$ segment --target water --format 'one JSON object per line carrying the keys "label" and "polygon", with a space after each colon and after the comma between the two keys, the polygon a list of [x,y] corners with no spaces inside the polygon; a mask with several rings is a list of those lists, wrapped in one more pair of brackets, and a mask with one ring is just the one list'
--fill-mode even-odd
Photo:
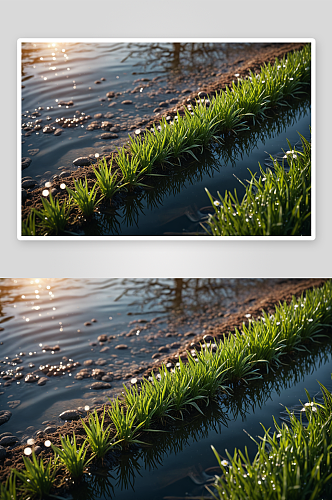
{"label": "water", "polygon": [[181,424],[179,422],[166,434],[154,434],[151,445],[129,454],[123,456],[119,463],[109,470],[101,469],[87,481],[82,490],[73,492],[74,500],[91,498],[128,500],[132,498],[154,500],[171,500],[201,496],[206,493],[205,486],[214,474],[218,474],[216,459],[211,449],[212,444],[222,457],[227,459],[226,450],[233,454],[235,448],[243,450],[246,446],[251,460],[258,449],[250,436],[257,440],[264,434],[261,424],[266,428],[274,429],[273,415],[280,426],[282,414],[285,406],[290,409],[301,401],[306,402],[305,388],[313,398],[319,391],[318,380],[331,390],[332,352],[331,341],[322,345],[313,347],[310,353],[301,354],[295,359],[283,359],[288,363],[275,373],[264,376],[263,380],[256,381],[245,387],[234,389],[234,395],[229,398],[221,398],[204,411],[205,416],[197,415]]}
{"label": "water", "polygon": [[[215,323],[222,322],[221,314],[242,310],[247,299],[263,297],[270,290],[277,280],[248,279],[201,279],[1,279],[0,284],[0,336],[0,369],[2,377],[19,367],[24,367],[24,376],[32,372],[44,376],[39,367],[48,364],[55,366],[89,360],[102,364],[93,365],[115,374],[111,389],[96,392],[90,389],[93,379],[78,380],[74,378],[80,368],[61,376],[49,378],[45,386],[24,382],[24,378],[5,386],[5,378],[0,381],[0,409],[10,409],[13,414],[5,429],[12,432],[23,431],[29,426],[40,427],[43,421],[50,420],[61,423],[57,416],[64,410],[91,405],[117,393],[130,370],[142,369],[153,364],[152,356],[160,347],[179,341],[186,332],[200,333]],[[115,339],[100,346],[97,337],[102,334],[113,335]],[[45,346],[54,347],[58,344],[61,351],[45,351]],[[114,349],[120,343],[129,347],[124,350]],[[12,362],[17,356],[23,363]],[[98,321],[84,326],[94,318]]]}
{"label": "water", "polygon": [[199,157],[199,162],[194,161],[176,168],[174,173],[163,178],[158,178],[156,188],[148,189],[139,196],[128,198],[124,206],[116,212],[102,208],[92,223],[85,226],[84,233],[90,235],[174,236],[206,235],[200,224],[207,220],[207,213],[214,213],[204,188],[209,190],[212,196],[218,199],[218,191],[223,197],[226,190],[232,192],[236,189],[240,200],[246,190],[239,181],[245,183],[250,177],[249,169],[252,173],[260,173],[260,165],[264,168],[270,161],[269,155],[281,157],[289,148],[287,140],[289,140],[292,147],[300,142],[299,133],[310,141],[310,100],[307,98],[295,103],[291,109],[279,110],[277,115],[253,127],[248,132],[242,132],[238,138],[227,139],[224,145],[212,145],[210,150]]}
{"label": "water", "polygon": [[[61,136],[56,137],[52,134],[44,134],[42,130],[29,132],[22,130],[22,156],[31,158],[33,163],[24,171],[23,176],[32,176],[42,183],[60,170],[73,168],[72,161],[78,157],[98,153],[102,154],[110,146],[112,150],[124,140],[128,138],[129,128],[142,119],[150,119],[160,102],[183,97],[182,91],[188,89],[196,91],[204,84],[215,79],[217,75],[227,71],[235,60],[243,61],[246,57],[255,55],[264,44],[236,43],[162,43],[155,42],[107,43],[68,42],[39,43],[23,43],[22,54],[22,128],[40,119],[42,128],[56,121],[57,117],[71,118],[80,116],[111,113],[109,118],[118,129],[119,139],[108,141],[100,140],[101,130],[86,131],[86,124],[64,129]],[[109,102],[105,95],[110,91],[121,94],[116,96]],[[74,101],[74,106],[59,105],[61,101],[65,102]],[[122,105],[123,100],[133,100],[133,105]],[[41,116],[32,116],[33,112],[38,112]]]}
{"label": "water", "polygon": [[[34,178],[41,187],[58,173],[76,170],[72,163],[77,157],[101,155],[113,151],[127,140],[129,132],[144,125],[162,102],[172,106],[176,99],[182,98],[186,90],[196,91],[231,68],[234,61],[238,67],[249,56],[254,55],[263,44],[117,43],[24,43],[22,55],[22,156],[31,158],[33,163],[21,175]],[[210,150],[199,156],[199,162],[192,161],[163,172],[164,177],[148,179],[149,188],[126,198],[118,210],[102,203],[93,220],[84,224],[76,234],[94,236],[104,235],[139,236],[207,235],[201,225],[212,210],[205,188],[214,196],[236,189],[240,197],[245,192],[238,179],[244,182],[250,177],[248,170],[259,172],[259,162],[263,166],[268,155],[276,155],[288,149],[287,138],[293,145],[299,141],[298,132],[310,139],[310,97],[293,102],[291,108],[278,108],[271,117],[235,138],[227,138],[222,146],[212,144]],[[58,128],[57,121],[61,118],[83,118],[88,115],[92,117],[102,112],[104,119],[112,122],[111,132],[118,134],[118,139],[101,140],[102,129],[88,131],[87,126],[91,121],[70,124],[58,137],[38,131],[25,131],[27,126],[35,126],[36,120],[42,120],[40,127],[52,124]],[[115,97],[108,100],[105,93],[114,92]],[[74,106],[58,104],[74,101]],[[121,104],[129,100],[132,104]]]}
{"label": "water", "polygon": [[[0,355],[2,375],[6,370],[24,366],[25,375],[49,361],[59,364],[64,356],[82,363],[87,359],[97,360],[101,356],[114,368],[114,360],[122,362],[121,375],[134,364],[151,365],[151,354],[160,346],[180,339],[188,331],[199,333],[224,319],[220,314],[241,312],[244,316],[248,304],[252,305],[267,296],[280,280],[274,279],[1,279],[0,284]],[[75,500],[102,499],[128,500],[132,498],[154,500],[203,495],[205,482],[218,471],[210,471],[217,463],[211,449],[211,444],[226,458],[225,448],[232,454],[235,447],[242,449],[246,446],[251,457],[255,454],[256,446],[243,429],[256,439],[263,434],[261,423],[267,428],[273,426],[272,414],[280,424],[283,405],[290,408],[306,400],[304,388],[313,396],[319,391],[318,380],[331,389],[332,345],[330,340],[320,344],[309,344],[310,352],[302,352],[295,357],[283,359],[284,364],[279,370],[245,386],[235,388],[232,397],[222,396],[203,411],[205,415],[191,414],[182,422],[173,423],[166,433],[155,434],[146,439],[150,444],[123,454],[111,469],[102,468],[87,477],[81,488],[77,487],[72,493]],[[113,382],[110,390],[92,393],[87,380],[73,380],[74,372],[58,377],[51,377],[43,387],[19,381],[5,387],[3,378],[0,387],[0,409],[10,409],[13,414],[10,420],[0,428],[0,432],[14,432],[24,441],[46,426],[45,421],[60,425],[59,415],[63,410],[107,400],[119,390],[124,378]],[[100,345],[88,345],[104,333],[115,335],[115,339],[106,345],[111,349],[100,355]],[[61,352],[42,352],[46,344],[52,346],[59,344]],[[113,349],[118,343],[127,343],[131,347],[123,352]],[[24,362],[16,366],[10,362],[18,354]],[[83,326],[92,319],[97,319],[96,323]],[[10,405],[13,401],[20,402],[13,409]],[[133,329],[136,335],[126,337]],[[36,367],[28,368],[29,363],[33,363]]]}

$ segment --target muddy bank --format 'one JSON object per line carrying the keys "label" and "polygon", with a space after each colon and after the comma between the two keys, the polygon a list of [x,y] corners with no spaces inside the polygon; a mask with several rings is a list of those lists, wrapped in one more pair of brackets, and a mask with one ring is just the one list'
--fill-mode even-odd
{"label": "muddy bank", "polygon": [[[67,197],[67,192],[61,185],[65,183],[71,190],[74,186],[74,180],[87,178],[89,187],[92,187],[96,180],[93,170],[92,162],[96,163],[97,159],[86,158],[79,163],[88,163],[88,165],[83,165],[74,172],[64,172],[58,176],[54,177],[47,186],[43,187],[39,187],[35,181],[26,178],[23,184],[25,186],[22,192],[22,217],[24,221],[32,208],[42,209],[41,199],[42,191],[46,188],[51,192],[53,196],[59,199],[63,199]],[[200,91],[210,95],[229,86],[236,78],[247,76],[250,70],[257,72],[263,63],[273,63],[276,57],[279,58],[292,51],[301,49],[304,44],[267,44],[267,47],[262,47],[258,55],[246,61],[240,60],[236,61],[228,72],[220,75],[211,83],[200,86]],[[138,135],[144,132],[144,129],[150,127],[154,124],[158,124],[159,120],[164,117],[169,120],[178,112],[182,115],[184,106],[189,104],[199,97],[198,92],[192,92],[189,88],[182,91],[183,96],[180,98],[175,106],[171,106],[171,102],[165,102],[166,111],[164,107],[155,110],[155,115],[149,120],[144,120],[135,124],[135,128],[134,135]],[[80,228],[85,221],[78,211],[72,214],[69,229],[80,234]],[[122,205],[127,197],[137,194],[143,190],[137,189],[133,194],[121,193],[115,196],[112,202],[113,210],[115,210]],[[112,148],[107,148],[106,160],[109,161],[113,152]],[[108,207],[102,205],[99,207],[103,209]],[[148,183],[151,184],[151,177]]]}
{"label": "muddy bank", "polygon": [[[211,336],[211,340],[219,337],[226,333],[233,331],[251,318],[257,318],[261,313],[262,308],[268,313],[273,313],[275,305],[284,301],[289,302],[294,295],[297,297],[307,290],[321,286],[327,280],[323,279],[278,279],[273,285],[271,282],[271,290],[267,292],[265,297],[250,297],[242,304],[242,308],[234,315],[231,311],[223,316],[219,317],[219,321],[215,325],[199,335],[194,336],[188,335],[189,341],[184,336],[185,342],[182,342],[180,347],[176,354],[170,356],[166,354],[153,361],[143,375],[148,376],[152,370],[156,370],[162,363],[168,362],[173,364],[178,361],[178,354],[185,361],[185,350],[199,344],[203,340],[208,340],[209,336],[204,338],[205,334]],[[45,440],[49,440],[56,445],[60,444],[58,432],[63,435],[70,434],[74,431],[78,438],[78,443],[81,444],[84,440],[84,433],[82,425],[80,421],[65,422],[66,423],[55,430],[51,428],[43,432],[39,430],[34,436],[34,442],[32,446],[39,455],[46,458],[53,454],[45,444]],[[3,442],[6,452],[5,456],[0,461],[0,480],[3,481],[8,477],[11,468],[23,468],[22,456],[27,444],[21,444],[16,437],[10,445],[10,438],[6,433],[5,423],[1,430],[2,432],[1,439],[7,438],[7,445]],[[60,484],[63,479],[60,475],[57,480],[57,484]],[[174,329],[176,329],[177,321],[173,322]],[[115,460],[117,456],[117,451],[112,459]],[[217,305],[215,311],[215,315],[218,315]],[[103,411],[100,405],[98,412]],[[136,375],[128,373],[130,377]],[[108,419],[105,420],[110,423]]]}

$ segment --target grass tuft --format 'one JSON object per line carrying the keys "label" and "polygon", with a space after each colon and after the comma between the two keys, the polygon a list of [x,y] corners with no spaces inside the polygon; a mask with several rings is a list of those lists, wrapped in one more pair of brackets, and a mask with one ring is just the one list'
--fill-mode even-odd
{"label": "grass tuft", "polygon": [[22,236],[35,236],[37,235],[36,228],[36,214],[35,210],[31,210],[31,211],[28,217],[25,221],[22,221]]}
{"label": "grass tuft", "polygon": [[251,178],[247,185],[241,182],[245,188],[245,193],[241,201],[239,200],[235,189],[234,194],[226,191],[223,198],[218,191],[218,199],[214,200],[210,193],[206,190],[215,213],[209,216],[207,226],[203,226],[209,235],[216,236],[298,236],[311,234],[311,144],[299,133],[302,147],[298,149],[292,148],[288,140],[289,151],[285,154],[281,164],[271,156],[273,166],[264,171],[260,165],[260,175],[257,179],[255,174],[250,173]]}
{"label": "grass tuft", "polygon": [[55,475],[57,471],[56,466],[56,459],[53,464],[52,461],[45,462],[42,458],[38,460],[33,451],[32,455],[32,459],[25,457],[23,457],[25,468],[24,472],[15,471],[15,474],[22,483],[22,488],[25,494],[31,494],[41,499],[45,495],[49,495],[52,488]]}
{"label": "grass tuft", "polygon": [[274,419],[275,430],[273,434],[263,426],[264,435],[260,443],[255,443],[259,446],[257,453],[253,460],[249,459],[246,447],[244,452],[235,449],[233,456],[226,450],[228,460],[222,460],[212,445],[212,449],[216,457],[222,472],[220,477],[216,476],[213,492],[208,488],[214,499],[239,500],[262,500],[266,498],[285,500],[314,500],[324,498],[330,498],[332,473],[332,422],[331,417],[332,395],[325,387],[320,384],[324,397],[324,404],[319,404],[311,400],[302,407],[309,424],[303,425],[302,418],[298,419],[289,410],[290,425],[283,423],[281,428]]}
{"label": "grass tuft", "polygon": [[92,459],[87,460],[85,459],[87,451],[86,446],[85,448],[86,440],[81,447],[77,448],[76,441],[76,437],[74,432],[71,440],[69,436],[61,437],[61,449],[53,445],[51,445],[56,457],[59,457],[60,463],[64,465],[73,479],[80,479],[83,475],[84,471],[86,467]]}
{"label": "grass tuft", "polygon": [[97,205],[101,202],[102,198],[96,200],[97,193],[96,188],[98,187],[96,182],[91,190],[89,189],[86,177],[84,184],[80,179],[75,181],[74,180],[75,191],[70,189],[66,185],[66,190],[75,203],[79,208],[85,217],[91,217],[93,214]]}
{"label": "grass tuft", "polygon": [[95,456],[99,459],[103,459],[107,453],[113,446],[110,440],[110,425],[104,430],[103,425],[104,427],[105,409],[101,421],[100,421],[97,413],[95,409],[94,414],[89,414],[89,421],[88,425],[82,420],[81,420],[87,436],[87,442]]}
{"label": "grass tuft", "polygon": [[[55,201],[51,193],[49,195],[49,202],[46,198],[41,198],[43,209],[39,211],[35,210],[36,215],[40,218],[39,226],[41,227],[43,235],[48,235],[54,233],[58,236],[58,233],[64,231],[68,221],[71,208],[71,199],[64,201],[61,206],[58,199]],[[33,220],[30,213],[30,220],[29,225],[30,229],[34,228],[33,224]]]}
{"label": "grass tuft", "polygon": [[97,168],[94,168],[94,172],[97,179],[97,183],[100,191],[105,198],[111,200],[115,193],[125,186],[123,183],[119,184],[120,180],[118,174],[118,169],[112,174],[113,159],[113,155],[109,167],[108,166],[105,158],[101,161],[98,162]]}

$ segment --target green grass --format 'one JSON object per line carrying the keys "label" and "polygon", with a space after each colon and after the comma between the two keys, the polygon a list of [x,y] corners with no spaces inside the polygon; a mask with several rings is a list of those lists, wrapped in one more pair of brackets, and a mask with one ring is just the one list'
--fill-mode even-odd
{"label": "green grass", "polygon": [[93,214],[97,205],[99,204],[102,199],[96,200],[97,192],[97,182],[90,191],[89,189],[86,177],[84,184],[80,179],[74,182],[74,187],[75,191],[70,189],[66,185],[66,190],[75,203],[79,208],[85,217],[91,217]]}
{"label": "green grass", "polygon": [[[50,192],[49,197],[49,202],[46,198],[41,198],[43,206],[43,210],[35,210],[36,215],[40,220],[38,225],[40,226],[42,234],[47,235],[55,233],[57,235],[65,230],[68,221],[71,208],[71,199],[65,201],[60,205],[59,199],[55,200]],[[35,227],[33,219],[30,212],[27,225],[24,227],[31,231],[35,230]]]}
{"label": "green grass", "polygon": [[293,236],[310,235],[311,229],[311,143],[300,134],[301,147],[297,149],[288,142],[289,150],[280,164],[277,159],[271,158],[273,166],[265,171],[260,165],[260,176],[258,177],[250,172],[251,178],[247,185],[243,184],[246,190],[243,198],[239,200],[235,189],[233,194],[227,191],[223,197],[218,191],[218,199],[214,200],[210,192],[206,189],[208,195],[215,213],[210,216],[205,229],[209,235],[218,236]]}
{"label": "green grass", "polygon": [[61,449],[53,445],[51,445],[54,452],[55,456],[59,458],[60,463],[64,465],[69,473],[72,479],[79,480],[83,475],[84,471],[92,458],[86,460],[87,447],[85,447],[86,441],[77,449],[76,438],[75,434],[74,432],[71,440],[69,436],[61,437]]}
{"label": "green grass", "polygon": [[28,217],[25,221],[22,221],[22,236],[36,236],[37,234],[36,221],[36,214],[35,210],[31,210],[31,211]]}
{"label": "green grass", "polygon": [[33,451],[32,455],[32,459],[25,457],[23,457],[25,468],[23,472],[15,471],[15,474],[22,483],[22,487],[20,489],[26,494],[31,494],[40,499],[42,499],[44,495],[49,495],[52,488],[55,475],[57,471],[56,464],[56,459],[53,463],[50,459],[47,463],[42,458],[38,460]]}
{"label": "green grass", "polygon": [[247,382],[261,376],[263,372],[284,362],[282,358],[285,354],[307,349],[308,340],[317,341],[322,335],[322,330],[332,324],[332,284],[329,280],[319,289],[308,291],[297,300],[294,296],[290,304],[283,303],[276,307],[275,314],[271,316],[263,312],[260,318],[249,321],[248,325],[243,324],[241,330],[235,329],[234,334],[224,336],[223,340],[203,345],[201,349],[188,354],[187,364],[181,361],[169,372],[164,366],[148,380],[143,379],[140,389],[124,387],[123,406],[117,400],[110,416],[118,429],[118,439],[132,440],[136,431],[148,428],[168,418],[183,418],[184,412],[194,408],[199,411],[220,391],[229,391],[229,385],[240,381]]}
{"label": "green grass", "polygon": [[[199,99],[190,111],[185,107],[183,116],[178,113],[170,124],[163,118],[158,127],[154,126],[141,137],[129,138],[129,144],[118,150],[118,154],[115,158],[116,168],[121,173],[119,182],[106,166],[98,170],[100,174],[89,198],[87,185],[78,187],[76,197],[71,190],[72,197],[86,217],[92,216],[97,191],[92,193],[98,183],[102,196],[111,198],[119,186],[128,191],[133,191],[136,186],[146,187],[144,178],[149,175],[157,175],[152,172],[156,167],[164,164],[181,165],[181,158],[195,158],[212,139],[222,141],[224,136],[230,133],[237,133],[249,128],[250,124],[266,116],[268,110],[278,105],[288,106],[288,99],[296,97],[308,90],[310,82],[311,47],[309,43],[301,50],[288,54],[280,60],[276,60],[274,65],[263,65],[258,75],[251,74],[249,78],[240,79],[225,91],[221,91],[207,100]],[[273,203],[269,211],[270,217],[265,228],[268,234],[278,228],[281,220],[275,217]],[[296,232],[299,227],[298,212],[300,208],[296,205],[292,218],[296,225]],[[231,206],[234,201],[228,194],[225,201]],[[288,233],[295,233],[289,221]],[[255,223],[258,233],[262,231],[261,225]]]}
{"label": "green grass", "polygon": [[118,165],[121,171],[122,175],[122,182],[126,187],[127,191],[131,191],[135,189],[135,187],[148,187],[140,181],[146,171],[148,170],[148,166],[140,170],[140,164],[138,156],[131,156],[124,148],[119,150],[118,151],[118,155],[116,159]]}
{"label": "green grass", "polygon": [[101,422],[95,409],[94,414],[90,414],[88,418],[88,424],[81,420],[87,436],[87,442],[94,455],[98,459],[103,459],[105,456],[111,449],[114,445],[110,439],[110,424],[105,430],[104,427],[105,410],[101,420]]}
{"label": "green grass", "polygon": [[212,495],[214,499],[239,500],[245,500],[249,498],[253,500],[273,499],[278,500],[314,500],[324,498],[330,498],[332,473],[332,395],[325,387],[320,384],[324,400],[323,404],[312,401],[307,392],[308,402],[302,407],[309,422],[307,426],[303,425],[302,421],[289,411],[290,425],[283,423],[281,427],[274,421],[275,430],[272,435],[270,430],[263,427],[264,435],[260,443],[255,441],[258,446],[257,454],[251,462],[246,448],[244,452],[235,449],[233,456],[226,450],[228,460],[221,460],[216,450],[212,447],[222,472],[222,476],[216,478],[213,490],[207,488]]}
{"label": "green grass", "polygon": [[18,497],[18,492],[16,486],[16,477],[15,472],[12,472],[5,484],[0,484],[0,500],[18,500],[19,496]]}
{"label": "green grass", "polygon": [[118,169],[112,173],[113,161],[113,155],[109,167],[105,159],[98,161],[97,168],[94,168],[94,172],[97,179],[97,183],[100,191],[105,198],[111,200],[115,193],[125,186],[123,183],[119,185]]}
{"label": "green grass", "polygon": [[[104,457],[111,445],[120,444],[125,451],[132,444],[140,445],[145,444],[141,439],[142,432],[160,432],[161,426],[170,420],[174,423],[193,410],[204,414],[204,409],[220,391],[232,395],[232,384],[245,383],[257,377],[261,378],[264,373],[287,362],[285,355],[309,349],[310,341],[316,342],[324,336],[323,331],[332,326],[332,281],[328,280],[323,286],[317,289],[309,290],[298,298],[293,297],[290,303],[280,303],[275,309],[274,314],[261,313],[260,318],[250,318],[248,325],[243,324],[240,330],[235,329],[234,334],[224,335],[222,340],[202,344],[200,348],[187,353],[187,362],[180,360],[169,372],[164,365],[147,379],[143,379],[140,387],[124,388],[122,397],[110,402],[107,413],[112,425],[104,429],[104,414],[100,422],[96,413],[89,416],[89,422],[84,425],[88,437],[78,449],[74,433],[71,443],[69,435],[61,439],[61,449],[51,445],[56,457],[74,479],[81,478],[86,467],[95,456]],[[331,418],[332,401],[323,390],[326,399],[324,408],[320,407],[320,415],[330,422]],[[86,461],[87,441],[94,455]],[[311,406],[305,406],[308,412],[312,411]],[[321,436],[323,426],[319,427]],[[238,460],[243,460],[242,455]]]}
{"label": "green grass", "polygon": [[145,422],[141,422],[138,424],[136,424],[136,416],[134,408],[125,408],[118,399],[110,402],[110,407],[108,410],[108,414],[112,421],[115,427],[116,431],[116,435],[115,437],[122,447],[125,448],[132,444],[144,444],[143,442],[137,439],[139,436],[140,430],[143,426]]}

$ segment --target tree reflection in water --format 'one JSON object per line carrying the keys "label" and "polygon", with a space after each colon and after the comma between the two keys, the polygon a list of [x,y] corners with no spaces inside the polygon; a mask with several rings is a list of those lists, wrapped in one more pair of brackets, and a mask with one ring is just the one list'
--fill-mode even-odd
{"label": "tree reflection in water", "polygon": [[120,300],[123,296],[129,296],[135,299],[130,305],[139,305],[141,309],[148,310],[161,305],[164,312],[183,310],[186,306],[193,310],[200,309],[205,304],[210,304],[211,300],[216,301],[221,301],[227,297],[237,295],[241,290],[249,285],[249,283],[253,284],[255,280],[218,279],[212,278],[184,278],[164,279],[154,278],[142,279],[125,279],[122,281],[123,291],[114,301]]}
{"label": "tree reflection in water", "polygon": [[231,62],[245,52],[247,57],[249,52],[251,54],[261,46],[261,44],[240,43],[188,42],[175,42],[171,43],[149,42],[140,42],[136,43],[129,43],[127,46],[129,53],[122,59],[121,63],[128,61],[138,59],[138,63],[131,63],[135,66],[141,66],[143,57],[143,69],[140,70],[146,72],[152,72],[161,67],[165,72],[182,72],[196,70],[200,67],[214,67],[218,64]]}

